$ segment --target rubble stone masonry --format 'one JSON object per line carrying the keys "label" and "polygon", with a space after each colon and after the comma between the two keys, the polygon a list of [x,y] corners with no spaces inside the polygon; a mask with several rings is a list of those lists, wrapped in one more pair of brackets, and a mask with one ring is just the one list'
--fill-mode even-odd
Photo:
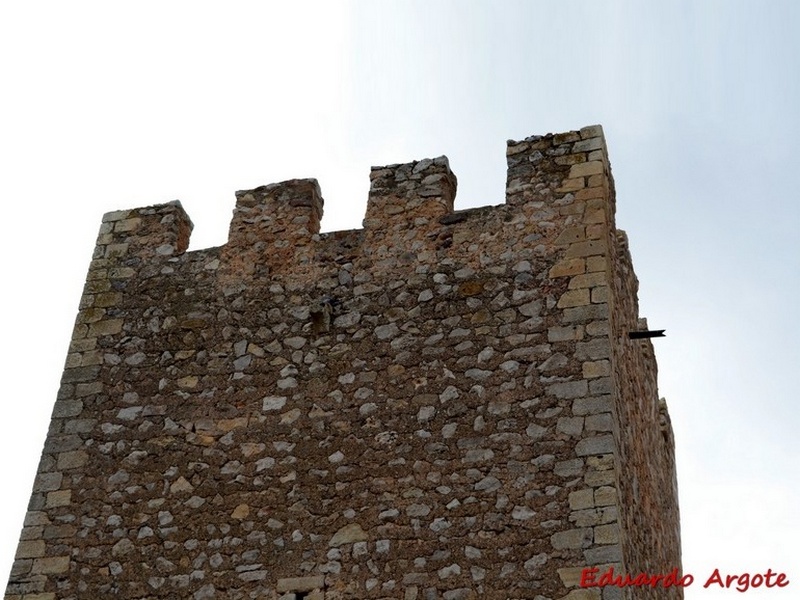
{"label": "rubble stone masonry", "polygon": [[454,212],[456,180],[445,157],[373,169],[364,229],[319,234],[323,203],[316,180],[293,180],[238,193],[227,245],[186,253],[192,224],[178,202],[108,213],[103,218],[22,534],[5,596],[6,600],[124,598],[336,600],[345,598],[599,600],[630,598],[682,599],[681,588],[581,588],[581,569],[592,565],[634,575],[680,569],[680,541],[672,432],[665,405],[657,396],[655,363],[651,341],[628,338],[628,332],[647,328],[637,313],[637,287],[624,234],[614,226],[614,189],[602,129],[595,127],[509,142],[506,203]]}

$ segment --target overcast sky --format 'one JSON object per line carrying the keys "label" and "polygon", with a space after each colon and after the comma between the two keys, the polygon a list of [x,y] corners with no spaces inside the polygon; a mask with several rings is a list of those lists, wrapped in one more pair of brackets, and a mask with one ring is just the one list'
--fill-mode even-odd
{"label": "overcast sky", "polygon": [[4,493],[0,502],[0,587],[5,585],[45,436],[97,230],[104,212],[180,199],[195,223],[191,249],[224,244],[236,191],[291,178],[317,177],[325,199],[324,231],[359,227],[366,203],[369,167],[447,154],[459,181],[457,209],[504,201],[506,139],[604,125],[617,189],[618,226],[627,231],[640,284],[641,314],[669,336],[656,342],[661,394],[668,400],[676,437],[683,536],[683,568],[698,579],[686,592],[686,600],[726,598],[739,594],[701,588],[715,567],[726,573],[784,571],[792,583],[782,590],[750,590],[745,598],[797,598],[800,593],[800,453],[797,378],[800,373],[800,206],[798,196],[800,121],[800,3],[793,1],[747,2],[728,0],[649,2],[592,1],[260,2],[27,2],[0,4],[0,254],[3,258],[0,396],[5,434],[0,440]]}

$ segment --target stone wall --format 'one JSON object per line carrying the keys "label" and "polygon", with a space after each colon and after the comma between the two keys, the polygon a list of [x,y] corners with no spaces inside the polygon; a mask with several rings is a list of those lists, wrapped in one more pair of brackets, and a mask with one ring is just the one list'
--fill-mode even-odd
{"label": "stone wall", "polygon": [[[616,260],[612,262],[615,299],[611,322],[613,335],[617,342],[612,347],[613,375],[616,383],[614,432],[620,468],[617,472],[616,484],[618,489],[623,551],[628,572],[667,573],[681,562],[678,499],[674,451],[674,439],[665,401],[657,396],[657,369],[652,343],[648,340],[629,340],[627,333],[633,330],[647,330],[647,320],[638,318],[637,295],[638,281],[633,271],[625,232],[616,231]],[[636,591],[636,598],[659,598],[657,591],[642,589]]]}
{"label": "stone wall", "polygon": [[[239,193],[226,246],[186,253],[191,223],[179,203],[108,213],[104,217],[6,596],[6,600],[96,598],[336,598],[612,600],[632,591],[578,587],[586,565],[662,573],[681,566],[672,439],[666,408],[657,401],[652,347],[626,336],[638,323],[636,285],[623,237],[614,227],[614,191],[601,128],[509,141],[506,204],[453,212],[456,180],[445,157],[373,169],[364,229],[318,234],[323,202],[315,180],[294,180]],[[678,588],[653,590],[653,598],[681,598]]]}

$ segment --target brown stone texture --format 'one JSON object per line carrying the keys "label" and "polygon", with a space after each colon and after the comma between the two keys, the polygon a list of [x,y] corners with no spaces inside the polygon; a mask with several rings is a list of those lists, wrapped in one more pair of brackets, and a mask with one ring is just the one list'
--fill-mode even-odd
{"label": "brown stone texture", "polygon": [[536,599],[682,598],[680,589],[581,589],[581,569],[591,565],[627,573],[667,573],[681,563],[672,433],[665,405],[658,400],[652,344],[626,335],[645,326],[637,315],[636,284],[624,235],[614,228],[614,190],[602,129],[596,126],[509,143],[506,203],[497,206],[453,211],[457,181],[445,157],[373,169],[364,229],[319,234],[323,202],[316,180],[295,180],[239,192],[226,246],[186,253],[192,224],[178,202],[105,214],[5,599],[153,598],[226,599],[271,598]]}

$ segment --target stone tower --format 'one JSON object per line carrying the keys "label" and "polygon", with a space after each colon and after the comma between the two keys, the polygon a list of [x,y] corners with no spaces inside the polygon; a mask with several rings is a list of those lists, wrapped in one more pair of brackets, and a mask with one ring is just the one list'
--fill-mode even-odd
{"label": "stone tower", "polygon": [[238,193],[228,241],[223,247],[186,252],[192,225],[179,202],[108,213],[103,219],[5,599],[12,600],[97,599],[343,599],[347,598],[601,600],[621,598],[682,598],[679,587],[644,589],[579,586],[583,568],[613,566],[618,573],[667,573],[682,566],[672,432],[665,405],[658,397],[652,343],[628,336],[647,327],[638,316],[637,287],[624,233],[614,227],[615,194],[602,129],[595,127],[509,142],[505,205],[453,211],[456,181],[445,157],[373,168],[364,228],[319,234],[323,202],[316,180],[293,180]]}

